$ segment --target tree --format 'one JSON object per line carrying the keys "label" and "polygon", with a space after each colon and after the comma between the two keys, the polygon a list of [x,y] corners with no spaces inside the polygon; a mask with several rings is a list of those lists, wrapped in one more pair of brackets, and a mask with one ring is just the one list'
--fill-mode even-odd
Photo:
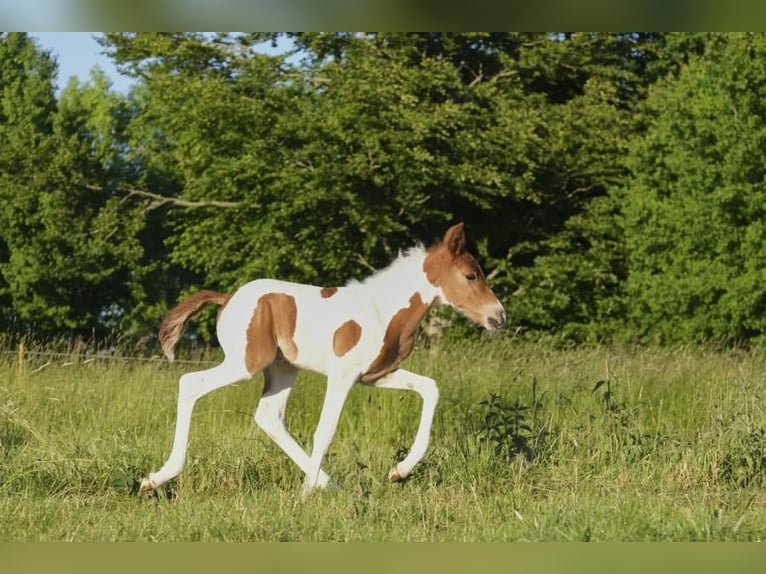
{"label": "tree", "polygon": [[[399,248],[417,239],[436,237],[457,214],[480,221],[482,212],[510,193],[514,173],[524,169],[524,154],[507,154],[509,148],[523,148],[522,138],[512,139],[500,128],[492,110],[503,109],[503,119],[518,128],[523,116],[514,113],[510,100],[490,101],[497,92],[474,90],[449,60],[405,47],[395,49],[366,37],[351,36],[341,60],[307,59],[300,65],[288,65],[285,59],[256,53],[249,38],[150,35],[106,35],[120,63],[145,79],[135,130],[147,136],[135,150],[143,165],[161,165],[174,201],[227,202],[227,208],[176,210],[171,217],[176,233],[171,239],[173,261],[195,272],[209,285],[230,289],[251,277],[270,274],[303,281],[337,283],[389,262]],[[485,157],[490,150],[495,159],[518,166],[508,171]],[[202,54],[191,66],[180,54]]]}
{"label": "tree", "polygon": [[[19,316],[14,304],[19,294],[10,268],[13,258],[19,259],[15,251],[16,242],[9,234],[9,227],[16,226],[21,235],[31,223],[15,213],[14,203],[23,203],[29,212],[35,201],[25,190],[40,183],[39,176],[51,152],[50,139],[53,129],[51,117],[56,105],[53,84],[56,72],[56,64],[50,54],[38,50],[25,33],[2,33],[0,38],[0,197],[3,206],[0,215],[0,271],[2,278],[0,286],[3,308],[3,330],[9,330]],[[14,201],[19,193],[23,194],[20,202]]]}
{"label": "tree", "polygon": [[[513,214],[515,228],[504,233],[513,240],[487,249],[486,256],[495,269],[497,283],[512,299],[508,306],[515,324],[527,331],[556,333],[564,340],[610,339],[622,326],[622,283],[626,275],[625,251],[619,217],[620,205],[612,191],[621,184],[628,172],[624,160],[631,135],[640,123],[639,109],[652,77],[646,72],[658,59],[655,53],[660,39],[655,35],[627,34],[561,34],[522,43],[513,67],[518,70],[526,96],[521,102],[527,116],[536,116],[534,144],[525,152],[530,168],[521,179],[530,191],[518,204],[502,209],[503,218]],[[499,228],[492,236],[502,237]]]}
{"label": "tree", "polygon": [[765,173],[762,155],[766,145],[766,39],[763,34],[714,34],[708,41],[703,55],[692,57],[676,77],[672,76],[653,88],[647,104],[652,117],[645,134],[633,143],[629,160],[632,174],[623,191],[629,271],[626,287],[630,317],[639,336],[649,341],[746,341],[761,334],[766,326],[766,228]]}
{"label": "tree", "polygon": [[619,186],[627,172],[623,160],[631,132],[639,125],[636,110],[651,80],[672,66],[664,56],[662,36],[645,34],[336,34],[293,34],[301,61],[260,54],[256,45],[269,37],[189,34],[108,34],[105,41],[122,67],[145,81],[133,132],[140,134],[132,150],[145,169],[141,188],[163,187],[171,206],[196,205],[196,209],[171,209],[168,215],[174,232],[167,238],[172,261],[187,272],[191,289],[201,284],[228,290],[255,276],[274,275],[298,281],[332,284],[365,275],[388,262],[400,247],[435,236],[454,219],[465,220],[500,293],[514,293],[513,317],[524,328],[564,331],[573,338],[607,336],[620,322],[619,296],[626,265],[621,229],[612,223],[620,209],[609,190]]}
{"label": "tree", "polygon": [[[402,247],[436,238],[455,220],[464,220],[493,286],[506,303],[512,323],[527,331],[556,333],[566,340],[609,340],[636,335],[649,340],[748,339],[762,331],[762,171],[758,159],[762,147],[763,35],[607,33],[316,33],[287,34],[108,33],[101,42],[120,67],[139,81],[128,96],[114,94],[98,71],[84,84],[72,83],[55,96],[55,61],[23,34],[0,35],[0,299],[7,328],[34,328],[37,333],[119,331],[136,335],[153,331],[159,317],[178,297],[203,287],[229,291],[254,277],[271,276],[329,286],[361,277],[388,263]],[[295,47],[284,55],[264,54],[263,44],[287,39]],[[200,332],[210,337],[212,314]]]}
{"label": "tree", "polygon": [[24,34],[9,34],[0,38],[0,64],[2,68],[2,107],[4,116],[0,128],[0,196],[4,207],[0,214],[0,230],[4,254],[0,268],[4,282],[6,329],[29,330],[42,337],[59,332],[101,334],[117,325],[131,305],[142,273],[140,233],[144,224],[140,211],[126,204],[114,188],[125,184],[131,170],[124,160],[124,132],[129,115],[125,98],[111,93],[106,78],[97,70],[85,85],[70,84],[54,99],[55,63],[49,54],[41,50]]}

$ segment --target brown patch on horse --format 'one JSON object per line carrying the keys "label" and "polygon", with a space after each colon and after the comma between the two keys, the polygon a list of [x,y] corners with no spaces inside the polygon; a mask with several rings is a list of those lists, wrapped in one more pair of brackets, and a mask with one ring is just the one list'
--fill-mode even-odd
{"label": "brown patch on horse", "polygon": [[292,296],[280,293],[270,293],[260,297],[257,303],[247,330],[247,343],[245,353],[245,364],[248,371],[253,375],[275,361],[278,352],[282,353],[286,360],[291,361],[297,357],[297,348],[293,339],[296,325],[297,311],[295,300]]}
{"label": "brown patch on horse", "polygon": [[341,357],[350,351],[358,342],[361,336],[361,328],[359,324],[352,320],[348,320],[334,332],[333,339],[333,350],[336,356]]}
{"label": "brown patch on horse", "polygon": [[401,309],[394,315],[388,325],[384,336],[383,345],[379,354],[360,379],[364,382],[371,382],[397,369],[399,365],[411,352],[414,346],[414,333],[431,306],[423,301],[420,293],[416,292],[409,300],[409,306]]}
{"label": "brown patch on horse", "polygon": [[322,298],[329,298],[333,296],[338,290],[338,288],[336,287],[325,287],[321,288],[320,293]]}

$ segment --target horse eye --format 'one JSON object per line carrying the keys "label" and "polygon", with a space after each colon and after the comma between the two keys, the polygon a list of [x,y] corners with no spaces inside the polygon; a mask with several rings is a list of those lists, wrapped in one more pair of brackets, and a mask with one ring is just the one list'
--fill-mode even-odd
{"label": "horse eye", "polygon": [[474,281],[476,278],[476,274],[474,273],[467,273],[469,274],[465,274],[465,278],[469,281]]}

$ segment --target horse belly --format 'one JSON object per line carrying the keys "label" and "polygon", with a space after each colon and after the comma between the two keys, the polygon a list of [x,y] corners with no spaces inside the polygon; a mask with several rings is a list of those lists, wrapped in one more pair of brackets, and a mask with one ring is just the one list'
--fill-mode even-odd
{"label": "horse belly", "polygon": [[348,298],[343,298],[339,295],[335,301],[329,301],[325,299],[313,300],[304,308],[298,307],[295,338],[298,351],[295,363],[298,367],[320,373],[341,372],[350,375],[360,373],[378,350],[378,345],[370,345],[371,339],[375,339],[373,318],[366,316],[367,310]]}
{"label": "horse belly", "polygon": [[299,368],[327,375],[328,370],[328,361],[332,353],[332,330],[329,325],[328,319],[320,313],[299,306],[294,337],[295,344],[297,348],[297,356],[290,362]]}

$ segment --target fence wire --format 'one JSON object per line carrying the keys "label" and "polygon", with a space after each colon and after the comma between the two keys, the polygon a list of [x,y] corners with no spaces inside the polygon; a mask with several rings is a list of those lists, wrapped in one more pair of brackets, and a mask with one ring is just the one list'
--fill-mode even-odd
{"label": "fence wire", "polygon": [[[106,360],[128,362],[150,362],[170,364],[166,358],[158,356],[147,357],[143,357],[120,355],[105,353],[90,353],[25,350],[1,350],[0,355],[11,355],[17,357],[46,357],[52,359],[66,359],[70,360],[66,365],[76,363],[83,364],[99,360]],[[205,365],[217,364],[217,361],[209,360],[175,359],[172,364]]]}

